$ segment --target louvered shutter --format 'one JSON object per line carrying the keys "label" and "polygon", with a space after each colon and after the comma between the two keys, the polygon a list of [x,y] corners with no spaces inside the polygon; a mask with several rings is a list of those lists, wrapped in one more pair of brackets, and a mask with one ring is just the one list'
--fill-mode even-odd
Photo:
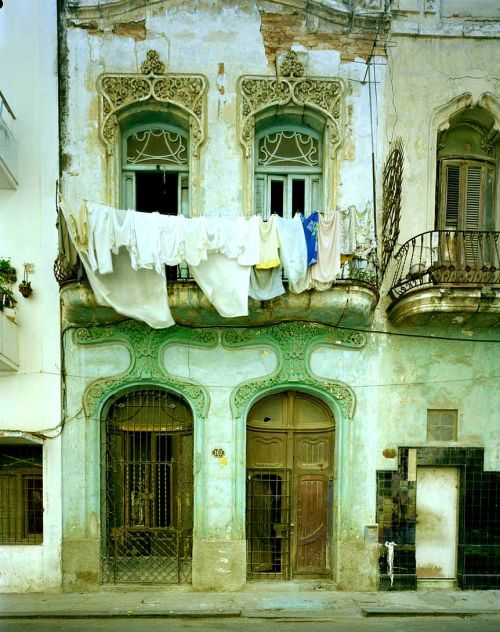
{"label": "louvered shutter", "polygon": [[460,165],[445,165],[446,178],[444,218],[444,228],[447,230],[458,230],[460,209]]}
{"label": "louvered shutter", "polygon": [[[481,166],[465,165],[464,173],[466,186],[465,203],[465,210],[463,222],[463,228],[467,231],[479,231],[481,222],[481,188],[482,174],[483,170]],[[464,241],[466,263],[471,266],[475,266],[478,262],[479,252],[479,235],[476,233],[466,233]]]}
{"label": "louvered shutter", "polygon": [[265,209],[266,193],[266,175],[256,175],[255,182],[255,214],[261,216],[264,220],[266,215]]}

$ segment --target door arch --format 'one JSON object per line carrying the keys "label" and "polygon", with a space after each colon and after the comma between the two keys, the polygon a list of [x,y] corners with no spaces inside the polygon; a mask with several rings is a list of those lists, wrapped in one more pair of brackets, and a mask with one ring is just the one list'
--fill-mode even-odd
{"label": "door arch", "polygon": [[165,390],[152,387],[133,390],[120,394],[105,407],[103,418],[102,468],[103,476],[103,520],[102,574],[104,583],[182,583],[191,581],[191,563],[193,516],[193,419],[191,409],[184,399]]}
{"label": "door arch", "polygon": [[249,577],[272,577],[284,579],[299,577],[331,577],[331,550],[334,437],[335,425],[332,413],[324,403],[301,392],[288,391],[267,397],[259,401],[250,409],[247,420],[247,503],[246,508],[247,568]]}

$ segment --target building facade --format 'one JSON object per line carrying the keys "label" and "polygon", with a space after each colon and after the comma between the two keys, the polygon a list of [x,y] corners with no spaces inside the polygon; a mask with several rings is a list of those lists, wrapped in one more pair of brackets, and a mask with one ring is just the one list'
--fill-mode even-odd
{"label": "building facade", "polygon": [[[48,199],[27,182],[1,195],[2,206],[21,196],[44,277],[44,298],[17,303],[20,360],[6,364],[0,389],[10,403],[2,414],[2,491],[18,499],[2,506],[2,530],[24,532],[0,545],[0,553],[7,561],[2,590],[98,590],[106,584],[190,584],[196,590],[236,590],[255,580],[331,582],[339,590],[389,590],[422,587],[494,588],[500,584],[498,506],[500,493],[498,393],[499,271],[500,16],[496,2],[403,1],[323,2],[280,1],[210,2],[67,1],[51,7],[37,40],[54,52],[39,70],[40,101],[32,118],[20,85],[12,79],[12,111],[26,107],[25,124],[40,126],[18,144],[34,162]],[[338,218],[342,252],[336,281],[294,288],[290,274],[285,292],[269,299],[260,285],[272,278],[252,271],[254,294],[244,315],[222,315],[214,306],[230,279],[220,274],[208,293],[190,253],[166,270],[133,270],[125,248],[111,244],[111,269],[101,275],[92,264],[87,231],[96,217],[114,217],[114,239],[124,227],[113,209],[133,209],[171,217],[174,226],[223,225],[240,217],[248,229],[257,215],[270,227],[278,214],[291,226],[293,213]],[[6,211],[4,249],[16,244],[10,262],[19,269],[25,226]],[[54,270],[60,286],[60,324],[56,283],[49,275],[56,252],[55,203],[59,146],[59,248]],[[109,252],[109,223],[91,233],[96,252]],[[153,309],[167,301],[175,325],[152,318]],[[24,400],[26,373],[35,373],[37,399]],[[37,487],[43,504],[28,510],[29,485]],[[5,3],[0,19],[19,20],[21,10]],[[36,160],[32,137],[53,160]],[[39,559],[30,577],[26,579],[26,559]],[[156,237],[150,223],[141,254]],[[33,368],[32,341],[43,351]],[[231,312],[237,295],[230,296],[224,306]],[[58,81],[52,64],[58,50]],[[157,276],[167,277],[158,291]]]}

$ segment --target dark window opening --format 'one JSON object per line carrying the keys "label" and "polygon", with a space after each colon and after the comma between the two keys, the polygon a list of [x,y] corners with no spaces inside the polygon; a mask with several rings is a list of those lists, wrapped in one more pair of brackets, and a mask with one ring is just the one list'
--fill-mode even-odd
{"label": "dark window opening", "polygon": [[292,213],[294,214],[298,212],[304,213],[305,209],[305,180],[294,179],[292,182]]}
{"label": "dark window opening", "polygon": [[136,172],[136,210],[144,212],[156,212],[167,215],[178,215],[178,174],[161,171],[157,172]]}
{"label": "dark window opening", "polygon": [[270,211],[282,217],[283,217],[284,199],[284,185],[283,181],[277,180],[271,180],[271,189],[270,194],[271,198],[270,203]]}
{"label": "dark window opening", "polygon": [[42,446],[0,445],[0,544],[37,544],[42,542],[43,528],[43,490],[42,467]]}

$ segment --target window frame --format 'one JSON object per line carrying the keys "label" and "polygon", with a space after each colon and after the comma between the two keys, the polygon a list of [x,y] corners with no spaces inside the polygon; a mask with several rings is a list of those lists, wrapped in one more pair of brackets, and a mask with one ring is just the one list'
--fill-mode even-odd
{"label": "window frame", "polygon": [[[495,160],[484,158],[460,156],[447,156],[438,159],[438,199],[436,225],[438,230],[462,231],[471,230],[481,231],[486,230],[494,230],[495,222],[495,207],[496,187]],[[481,169],[480,197],[478,215],[478,226],[473,228],[467,227],[467,196],[468,170],[472,167],[477,167]],[[447,216],[448,186],[447,167],[459,167],[459,202],[456,228],[447,226]],[[492,187],[491,217],[488,223],[486,201],[487,193],[487,179],[490,172],[493,179]]]}
{"label": "window frame", "polygon": [[[254,214],[259,215],[266,221],[277,209],[271,208],[271,182],[279,180],[283,182],[283,202],[282,217],[291,218],[295,211],[292,207],[293,201],[293,180],[304,180],[304,213],[306,217],[315,210],[321,210],[323,194],[322,189],[324,170],[324,135],[311,127],[303,125],[285,123],[281,125],[263,126],[255,135],[255,153],[254,184],[255,193],[254,202]],[[318,166],[292,165],[277,165],[259,166],[259,149],[261,140],[265,137],[280,132],[293,132],[308,136],[315,139],[318,145]]]}
{"label": "window frame", "polygon": [[[140,122],[123,128],[121,132],[120,163],[121,182],[120,191],[120,202],[122,207],[137,210],[136,179],[136,173],[159,173],[164,172],[177,174],[177,215],[183,215],[189,218],[190,212],[191,194],[189,185],[190,143],[189,132],[177,125],[155,119],[150,122]],[[152,130],[161,129],[175,133],[185,139],[186,155],[186,165],[161,164],[161,162],[144,165],[127,164],[127,142],[129,137],[138,132]]]}
{"label": "window frame", "polygon": [[[10,505],[3,508],[14,513],[14,518],[7,517],[0,520],[0,546],[21,545],[36,545],[43,544],[44,534],[44,503],[43,450],[41,466],[7,467],[1,469],[0,479],[13,479],[11,483],[12,489],[8,493],[13,493],[13,497]],[[42,526],[40,531],[29,532],[29,517],[28,484],[29,480],[41,481],[41,507],[39,516]],[[3,528],[4,519],[8,524],[8,530],[4,535]],[[14,529],[9,528],[14,524]]]}
{"label": "window frame", "polygon": [[[446,409],[440,408],[438,409],[427,409],[426,438],[426,442],[436,442],[440,443],[447,442],[456,442],[458,439],[458,409]],[[451,429],[452,438],[438,438],[431,436],[433,430],[439,430],[439,434],[442,434],[442,429]],[[443,424],[442,421],[444,414],[451,415],[452,419],[452,424]],[[431,423],[432,418],[436,419],[439,414],[440,423]]]}

